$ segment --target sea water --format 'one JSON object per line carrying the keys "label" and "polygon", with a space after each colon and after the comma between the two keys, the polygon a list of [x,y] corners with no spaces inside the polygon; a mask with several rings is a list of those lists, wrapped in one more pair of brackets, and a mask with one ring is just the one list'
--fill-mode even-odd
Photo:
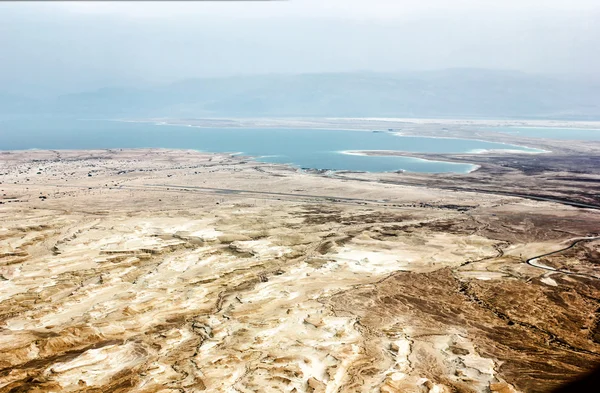
{"label": "sea water", "polygon": [[434,173],[467,173],[476,167],[470,164],[433,161],[409,157],[389,156],[367,156],[346,153],[354,151],[373,150],[391,150],[421,153],[460,153],[506,149],[533,153],[541,151],[526,147],[467,139],[401,136],[385,132],[302,129],[208,128],[101,120],[68,119],[51,117],[30,119],[0,119],[0,150],[51,149],[68,149],[72,150],[89,149],[146,148],[191,149],[207,152],[237,153],[254,157],[258,161],[289,164],[303,168],[376,172],[399,171]]}

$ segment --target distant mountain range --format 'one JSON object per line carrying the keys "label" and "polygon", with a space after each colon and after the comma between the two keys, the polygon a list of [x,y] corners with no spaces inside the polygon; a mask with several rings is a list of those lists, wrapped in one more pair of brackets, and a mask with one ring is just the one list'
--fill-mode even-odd
{"label": "distant mountain range", "polygon": [[453,69],[440,71],[395,73],[335,73],[284,75],[266,75],[186,80],[158,87],[138,88],[109,88],[61,96],[51,100],[38,101],[0,94],[0,113],[48,113],[73,115],[135,117],[145,116],[158,117],[320,117],[324,116],[351,117],[434,117],[600,119],[600,82],[568,77],[541,76],[517,72],[474,69]]}

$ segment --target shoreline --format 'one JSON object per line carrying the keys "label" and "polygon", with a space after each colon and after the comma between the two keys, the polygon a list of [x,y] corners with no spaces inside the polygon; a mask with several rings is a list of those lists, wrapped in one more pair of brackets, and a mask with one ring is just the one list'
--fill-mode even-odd
{"label": "shoreline", "polygon": [[[417,161],[448,164],[455,165],[467,165],[473,168],[466,172],[439,172],[442,173],[469,174],[481,168],[481,165],[473,164],[466,162],[457,162],[438,160],[431,160],[412,156],[408,155],[371,155],[367,152],[393,152],[395,151],[385,150],[342,150],[336,152],[340,154],[359,156],[370,157],[374,157],[378,156],[383,157],[401,157],[412,160]],[[415,172],[402,169],[397,170],[409,173],[437,173],[435,172]],[[368,173],[392,173],[387,171],[385,172],[365,172]]]}
{"label": "shoreline", "polygon": [[[481,149],[490,152],[501,152],[503,151],[513,153],[517,152],[527,154],[540,154],[551,153],[553,151],[524,145],[476,138],[462,137],[452,137],[428,135],[412,135],[386,130],[375,130],[364,128],[359,129],[347,128],[329,128],[305,126],[294,127],[290,126],[277,126],[278,129],[289,130],[306,130],[341,131],[381,133],[386,133],[400,137],[409,138],[449,139],[484,142],[489,143],[495,143],[509,146],[520,147],[537,151],[529,151],[514,149]],[[131,123],[137,123],[152,124],[158,126],[165,126],[188,127],[207,129],[231,129],[229,130],[246,129],[275,128],[273,125],[269,126],[248,126],[244,125],[236,126],[213,126],[203,125],[181,124],[176,124],[165,122],[160,122],[141,120],[134,120],[106,119],[109,121],[113,121]]]}
{"label": "shoreline", "polygon": [[[85,120],[106,120],[122,122],[145,123],[153,123],[157,125],[167,125],[206,128],[240,128],[271,127],[307,129],[371,131],[379,131],[390,132],[386,130],[373,130],[373,125],[363,124],[358,128],[346,128],[345,122],[370,122],[391,123],[399,125],[407,125],[428,126],[444,125],[470,127],[512,128],[519,129],[529,128],[538,129],[568,129],[590,131],[600,131],[600,121],[538,120],[479,120],[439,119],[397,118],[201,118],[197,119],[81,119]],[[176,123],[172,121],[183,121],[185,120],[207,122],[213,121],[218,122],[226,121],[231,122],[240,122],[257,123],[256,126],[242,124],[235,126],[218,126]],[[496,132],[490,128],[484,131]],[[320,126],[324,123],[330,126]],[[270,125],[261,123],[275,123]],[[293,124],[291,125],[280,125],[282,124]],[[338,123],[329,123],[333,121]]]}
{"label": "shoreline", "polygon": [[480,126],[505,127],[526,127],[523,125],[532,125],[529,127],[554,128],[574,128],[577,126],[590,126],[581,129],[592,130],[588,127],[598,127],[594,130],[600,130],[600,120],[546,120],[526,119],[522,120],[512,119],[459,119],[441,118],[437,119],[423,118],[402,118],[370,117],[341,118],[332,117],[323,119],[328,120],[347,120],[389,122],[393,122],[424,125],[431,125],[444,124],[456,126]]}
{"label": "shoreline", "polygon": [[242,125],[236,126],[202,125],[184,124],[163,122],[159,122],[148,120],[132,120],[110,119],[97,119],[100,120],[113,121],[117,122],[150,124],[159,126],[187,127],[205,129],[226,129],[230,130],[247,129],[259,129],[268,128],[288,130],[311,130],[334,131],[346,131],[369,132],[375,132],[373,131],[389,133],[389,131],[368,129],[369,128],[345,128],[317,127],[297,125],[298,126],[272,125]]}
{"label": "shoreline", "polygon": [[599,128],[594,128],[574,127],[570,127],[542,126],[535,126],[527,125],[523,126],[519,125],[520,126],[497,126],[493,128],[500,128],[525,129],[539,129],[544,130],[542,129],[557,130],[563,130],[567,129],[571,130],[592,131],[596,131],[600,132],[600,125],[598,126]]}
{"label": "shoreline", "polygon": [[[427,136],[409,135],[405,135],[401,133],[392,133],[395,135],[400,137],[413,138],[419,138],[417,137],[436,139],[451,139],[458,140],[477,141],[481,142],[503,144],[501,145],[520,147],[538,151],[529,151],[514,149],[479,149],[483,151],[496,152],[522,153],[527,154],[539,154],[550,153],[553,151],[542,149],[511,143],[492,141],[482,139],[470,138],[455,137],[437,136]],[[456,154],[466,154],[464,153],[453,153]]]}
{"label": "shoreline", "polygon": [[[520,151],[520,152],[530,154],[536,154],[553,153],[550,150],[533,147],[521,144],[509,143],[495,140],[496,137],[510,137],[515,135],[501,133],[491,130],[482,130],[485,132],[489,132],[496,135],[490,135],[490,139],[482,139],[474,137],[458,137],[431,135],[420,135],[406,134],[400,131],[381,130],[370,128],[359,128],[345,127],[341,124],[336,125],[339,128],[329,127],[324,127],[298,124],[294,125],[283,125],[273,124],[267,125],[263,124],[251,125],[247,125],[241,124],[237,126],[202,125],[170,123],[165,121],[143,120],[109,119],[105,120],[118,122],[152,124],[158,126],[165,126],[188,127],[204,129],[226,129],[230,130],[245,129],[249,129],[274,128],[286,130],[311,130],[334,131],[352,131],[378,133],[386,133],[401,137],[445,139],[468,140],[491,143],[496,143],[511,146],[522,147],[527,149],[538,150],[533,152]],[[226,119],[212,119],[215,120],[228,120]],[[533,138],[523,137],[529,140]],[[550,127],[541,127],[548,128],[553,129]],[[242,121],[246,119],[239,119]]]}
{"label": "shoreline", "polygon": [[[305,168],[293,162],[280,163],[260,160],[261,158],[280,157],[282,155],[267,155],[259,156],[247,155],[242,152],[213,152],[202,150],[165,148],[142,147],[138,148],[117,148],[95,149],[42,149],[34,148],[28,149],[0,150],[0,155],[6,155],[33,152],[42,153],[46,152],[61,153],[110,153],[119,151],[122,152],[140,152],[145,151],[161,153],[178,152],[189,152],[218,156],[226,156],[238,158],[244,160],[250,160],[258,164],[281,166],[304,172],[312,170],[317,171],[327,170],[334,173],[350,171],[355,172],[354,170],[342,169],[320,168]],[[415,174],[428,175],[440,173],[455,174],[466,174],[471,173],[481,168],[481,165],[473,164],[465,162],[457,162],[438,160],[432,160],[406,155],[379,155],[382,157],[392,157],[409,159],[415,161],[434,163],[440,163],[454,165],[468,165],[473,168],[466,172],[428,172],[412,171],[401,168],[389,171],[357,171],[361,173],[372,174],[382,174],[400,172]],[[361,150],[339,150],[331,153],[369,157],[377,157],[377,155],[372,155],[361,153]],[[367,150],[370,151],[377,151],[386,152],[390,150]]]}

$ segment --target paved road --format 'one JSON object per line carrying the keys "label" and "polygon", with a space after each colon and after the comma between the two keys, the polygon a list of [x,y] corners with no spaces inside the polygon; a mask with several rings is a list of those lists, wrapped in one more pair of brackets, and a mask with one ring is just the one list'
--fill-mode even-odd
{"label": "paved road", "polygon": [[435,188],[454,191],[471,192],[490,194],[497,195],[518,197],[527,199],[557,203],[570,206],[600,210],[600,205],[593,205],[570,200],[550,197],[499,190],[490,190],[474,188],[467,188],[448,186],[433,186],[429,184],[424,184],[407,182],[403,182],[380,180],[372,180],[343,176],[335,175],[336,178],[347,180],[354,180],[358,181],[409,186],[429,188]]}
{"label": "paved road", "polygon": [[573,272],[565,270],[557,269],[547,266],[536,263],[538,259],[563,252],[568,250],[583,242],[595,240],[600,240],[600,237],[587,237],[575,240],[567,247],[551,252],[540,255],[527,259],[526,263],[534,267],[554,272],[566,274],[571,275],[575,275],[582,276],[594,279],[599,279],[600,277],[590,275],[582,273]]}
{"label": "paved road", "polygon": [[[117,188],[128,189],[137,189],[149,187],[156,187],[178,189],[191,189],[203,192],[230,194],[246,194],[265,195],[275,197],[279,197],[308,198],[326,200],[329,202],[346,203],[386,203],[386,200],[379,200],[358,198],[338,197],[309,194],[287,193],[263,191],[219,188],[204,187],[161,184],[146,184],[143,186],[116,186]],[[369,180],[365,179],[346,177],[339,177],[339,179],[407,186],[429,188],[435,188],[454,191],[480,193],[516,197],[533,200],[551,202],[581,208],[600,210],[600,206],[567,200],[542,196],[510,192],[499,190],[487,190],[472,188],[448,187],[432,186],[427,184],[405,183],[390,181]],[[69,188],[91,188],[86,186],[82,186],[59,184],[39,184],[37,185],[53,186]],[[91,187],[94,188],[105,188],[103,187]]]}
{"label": "paved road", "polygon": [[276,192],[249,190],[232,189],[190,186],[171,185],[163,184],[146,184],[145,186],[174,188],[179,189],[192,189],[196,190],[226,194],[255,194],[288,197],[301,197],[308,198],[325,199],[333,201],[359,202],[372,203],[384,203],[384,200],[378,200],[358,198],[336,197],[310,194],[288,193]]}

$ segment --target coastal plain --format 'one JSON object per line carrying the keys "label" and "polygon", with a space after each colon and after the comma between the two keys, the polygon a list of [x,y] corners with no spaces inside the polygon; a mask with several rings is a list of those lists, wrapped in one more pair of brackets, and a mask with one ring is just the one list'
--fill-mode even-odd
{"label": "coastal plain", "polygon": [[600,178],[594,163],[574,164],[578,157],[594,157],[594,143],[569,146],[580,154],[567,154],[565,144],[554,143],[548,156],[540,155],[535,170],[522,167],[526,155],[517,153],[433,157],[477,164],[481,168],[469,174],[436,175],[407,173],[329,173],[260,162],[238,155],[204,153],[190,150],[126,149],[75,151],[0,151],[0,392],[401,392],[405,393],[496,392],[546,392],[600,364]]}

